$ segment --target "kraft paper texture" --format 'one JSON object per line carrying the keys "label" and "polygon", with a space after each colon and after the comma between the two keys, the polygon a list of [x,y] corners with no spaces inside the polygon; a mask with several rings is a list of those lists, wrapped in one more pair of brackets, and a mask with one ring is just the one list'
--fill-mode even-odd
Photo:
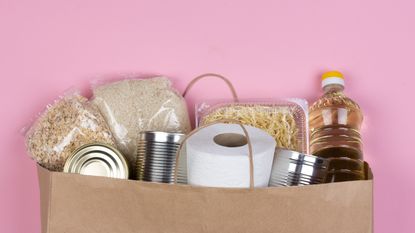
{"label": "kraft paper texture", "polygon": [[41,195],[42,233],[100,233],[104,232],[119,233],[139,232],[152,233],[239,232],[322,233],[371,233],[373,208],[372,192],[373,180],[347,182],[296,187],[276,187],[251,190],[247,189],[204,188],[181,185],[150,183],[135,181],[52,172],[38,166],[38,172]]}

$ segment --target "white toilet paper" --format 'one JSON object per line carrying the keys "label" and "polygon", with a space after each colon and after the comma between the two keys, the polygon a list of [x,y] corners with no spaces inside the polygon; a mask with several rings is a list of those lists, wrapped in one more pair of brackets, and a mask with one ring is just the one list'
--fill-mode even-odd
{"label": "white toilet paper", "polygon": [[[186,144],[187,150],[187,158],[188,182],[190,185],[210,187],[233,187],[246,188],[250,185],[248,146],[241,126],[237,124],[224,124],[220,123],[202,129],[188,139]],[[249,134],[252,143],[254,167],[254,183],[255,187],[267,187],[269,182],[276,143],[273,137],[263,130],[249,126],[245,126]]]}

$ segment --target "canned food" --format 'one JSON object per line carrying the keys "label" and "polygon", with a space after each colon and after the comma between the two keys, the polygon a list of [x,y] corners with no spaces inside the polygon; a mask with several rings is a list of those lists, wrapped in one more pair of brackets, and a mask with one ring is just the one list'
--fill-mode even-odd
{"label": "canned food", "polygon": [[[174,183],[174,175],[176,167],[176,153],[179,146],[185,136],[184,134],[151,131],[147,131],[140,134],[138,138],[137,159],[137,165],[136,169],[137,173],[137,179],[139,180],[157,182],[170,183]],[[183,177],[183,171],[179,166],[178,182],[182,181]]]}
{"label": "canned food", "polygon": [[328,163],[330,162],[322,158],[311,155],[303,154],[299,152],[283,149],[277,148],[275,153],[273,165],[270,182],[270,186],[289,186],[304,185],[324,183],[327,175]]}
{"label": "canned food", "polygon": [[77,149],[67,160],[64,167],[64,172],[71,173],[75,173],[85,175],[100,176],[113,178],[128,179],[129,175],[129,171],[127,163],[123,155],[116,149],[108,145],[97,143],[93,143],[91,144],[87,144]]}

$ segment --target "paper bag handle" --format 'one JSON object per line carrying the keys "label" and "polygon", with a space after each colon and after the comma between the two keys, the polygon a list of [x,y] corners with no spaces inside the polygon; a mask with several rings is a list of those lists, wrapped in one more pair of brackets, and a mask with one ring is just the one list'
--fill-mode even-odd
{"label": "paper bag handle", "polygon": [[216,77],[224,81],[227,85],[232,94],[234,102],[239,102],[239,99],[235,89],[233,85],[230,80],[223,76],[218,74],[212,73],[207,73],[200,75],[191,80],[184,91],[182,95],[185,97],[192,87],[200,80],[207,77]]}
{"label": "paper bag handle", "polygon": [[174,182],[176,185],[177,181],[177,176],[179,164],[179,160],[182,149],[185,144],[186,141],[194,134],[198,132],[202,129],[218,123],[231,123],[238,124],[242,129],[247,139],[248,148],[249,166],[250,185],[250,189],[254,189],[254,169],[253,156],[253,152],[251,140],[248,131],[247,131],[245,126],[240,122],[236,120],[230,119],[223,119],[207,124],[195,129],[188,134],[186,136],[181,143],[178,148],[176,154],[176,159],[175,163],[176,165],[174,175]]}

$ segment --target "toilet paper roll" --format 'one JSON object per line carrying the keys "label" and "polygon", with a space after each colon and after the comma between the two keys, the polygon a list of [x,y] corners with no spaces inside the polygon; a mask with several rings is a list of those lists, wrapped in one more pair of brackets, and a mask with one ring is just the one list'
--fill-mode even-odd
{"label": "toilet paper roll", "polygon": [[[186,141],[188,180],[189,185],[212,187],[224,187],[245,188],[249,187],[250,182],[249,169],[249,160],[247,140],[240,125],[236,124],[222,124],[209,125],[193,135]],[[273,137],[263,130],[249,126],[245,126],[247,130],[252,144],[254,168],[254,183],[255,187],[267,187],[269,182],[276,143]]]}

